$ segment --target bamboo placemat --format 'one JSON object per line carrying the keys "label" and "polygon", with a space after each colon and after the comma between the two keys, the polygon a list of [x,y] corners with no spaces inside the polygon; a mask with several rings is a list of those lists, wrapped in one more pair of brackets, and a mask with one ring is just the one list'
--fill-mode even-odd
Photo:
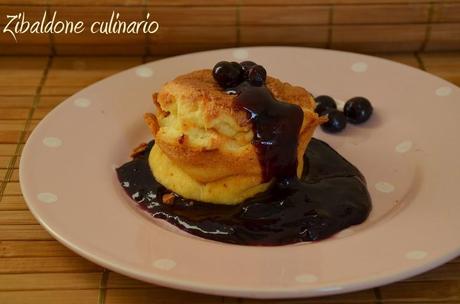
{"label": "bamboo placemat", "polygon": [[41,20],[45,10],[49,21],[53,12],[57,11],[57,20],[82,21],[88,26],[93,21],[108,21],[113,10],[121,14],[119,19],[127,22],[143,20],[150,12],[150,20],[157,20],[160,25],[158,32],[151,34],[118,34],[114,35],[92,34],[88,29],[79,34],[18,34],[18,43],[7,33],[0,32],[0,54],[87,55],[103,54],[164,56],[218,48],[254,45],[290,45],[329,48],[362,52],[403,52],[453,50],[460,50],[460,0],[234,0],[205,1],[201,0],[0,0],[0,29],[7,23],[6,14],[13,15],[24,12],[29,20]]}
{"label": "bamboo placemat", "polygon": [[[456,303],[460,303],[460,257],[434,270],[411,279],[386,286],[353,293],[329,297],[309,299],[265,301],[251,300],[195,294],[146,284],[104,269],[78,256],[55,241],[36,221],[28,210],[20,191],[18,176],[18,162],[23,144],[37,123],[54,107],[73,93],[98,80],[119,71],[152,59],[148,57],[0,57],[0,264],[0,304],[34,303],[99,303],[137,303],[168,303],[172,304],[193,303],[241,303],[245,304],[268,303],[371,303],[378,304],[411,303]],[[448,53],[381,55],[387,58],[420,68],[460,85],[460,52]],[[435,108],[442,112],[441,106]]]}

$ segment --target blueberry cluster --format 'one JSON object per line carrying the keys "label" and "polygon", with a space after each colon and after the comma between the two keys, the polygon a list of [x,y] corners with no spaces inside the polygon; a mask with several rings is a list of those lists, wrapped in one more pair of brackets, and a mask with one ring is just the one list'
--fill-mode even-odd
{"label": "blueberry cluster", "polygon": [[354,124],[360,124],[368,120],[372,114],[373,108],[369,100],[363,97],[354,97],[350,99],[345,103],[343,111],[338,110],[335,100],[331,97],[326,95],[322,95],[315,98],[316,104],[315,112],[321,115],[328,115],[328,121],[320,126],[326,131],[332,133],[336,133],[341,131],[346,127],[347,121]]}
{"label": "blueberry cluster", "polygon": [[266,71],[264,67],[255,63],[251,61],[244,61],[240,63],[235,62],[221,61],[216,64],[213,69],[212,73],[214,78],[221,87],[225,89],[234,88],[240,84],[244,81],[248,81],[251,85],[256,86],[261,86],[265,84],[266,79],[267,75]]}

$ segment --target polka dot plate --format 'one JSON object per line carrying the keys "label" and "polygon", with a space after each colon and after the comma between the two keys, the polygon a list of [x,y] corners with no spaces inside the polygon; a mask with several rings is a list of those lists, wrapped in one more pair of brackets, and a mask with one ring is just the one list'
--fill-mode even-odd
{"label": "polka dot plate", "polygon": [[[212,294],[258,298],[287,298],[316,296],[348,292],[372,287],[407,278],[442,264],[460,254],[460,206],[457,187],[460,180],[459,140],[460,89],[451,83],[408,66],[369,56],[319,49],[279,47],[257,47],[242,49],[229,49],[190,54],[153,62],[124,71],[94,84],[70,97],[50,113],[35,129],[24,148],[20,165],[21,188],[30,209],[43,226],[59,241],[82,256],[109,269],[140,280],[175,288]],[[365,223],[345,230],[324,241],[275,247],[255,247],[224,244],[189,236],[172,228],[167,224],[144,217],[135,209],[117,181],[114,168],[129,160],[129,152],[140,143],[150,139],[149,132],[143,121],[143,114],[153,110],[151,96],[162,84],[178,75],[202,68],[210,68],[220,60],[247,60],[252,60],[265,66],[270,74],[290,83],[303,86],[316,95],[325,94],[335,97],[341,103],[354,96],[365,96],[373,102],[374,114],[370,121],[360,126],[349,125],[344,132],[334,135],[326,134],[319,128],[314,136],[326,141],[360,169],[366,177],[373,202],[373,211]]]}

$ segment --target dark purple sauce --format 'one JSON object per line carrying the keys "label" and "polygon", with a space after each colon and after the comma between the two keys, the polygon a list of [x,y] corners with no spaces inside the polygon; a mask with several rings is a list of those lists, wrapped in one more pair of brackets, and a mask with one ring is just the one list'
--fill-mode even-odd
{"label": "dark purple sauce", "polygon": [[161,202],[162,196],[171,192],[155,180],[148,163],[148,156],[154,142],[150,142],[146,150],[131,161],[117,169],[118,179],[127,193],[141,208],[156,218],[163,219],[185,231],[197,236],[221,242],[245,245],[279,245],[324,239],[349,226],[362,223],[367,217],[371,209],[371,200],[362,174],[351,164],[324,142],[313,138],[310,143],[304,157],[304,175],[299,179],[293,179],[288,183],[275,182],[270,189],[253,197],[238,205],[233,206],[217,205],[195,201],[176,196],[172,205],[167,205]]}
{"label": "dark purple sauce", "polygon": [[252,124],[254,136],[252,144],[257,148],[259,160],[263,171],[263,182],[269,181],[273,178],[278,181],[283,182],[296,178],[297,164],[297,155],[298,137],[303,121],[303,111],[300,106],[277,100],[265,86],[252,86],[247,82],[243,82],[238,87],[229,90],[237,94],[234,105],[238,109],[243,109],[248,113],[248,117]]}

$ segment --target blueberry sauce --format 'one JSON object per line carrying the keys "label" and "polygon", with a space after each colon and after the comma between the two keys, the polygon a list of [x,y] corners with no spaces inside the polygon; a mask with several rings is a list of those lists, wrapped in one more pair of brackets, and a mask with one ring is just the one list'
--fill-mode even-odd
{"label": "blueberry sauce", "polygon": [[371,209],[371,201],[364,178],[356,168],[328,145],[313,137],[304,156],[304,175],[298,179],[292,179],[288,184],[275,182],[270,189],[251,198],[240,204],[231,206],[210,204],[191,200],[175,195],[170,204],[163,203],[161,198],[172,193],[154,179],[148,161],[148,155],[155,142],[150,142],[144,151],[136,155],[134,159],[117,169],[118,178],[125,191],[135,202],[137,206],[156,218],[162,219],[191,234],[204,238],[227,243],[246,245],[259,245],[272,246],[324,239],[349,226],[362,223],[367,217]]}
{"label": "blueberry sauce", "polygon": [[253,86],[247,81],[245,81],[235,88],[230,89],[231,92],[236,92],[234,103],[235,108],[245,110],[252,124],[254,136],[252,144],[257,148],[258,155],[262,170],[263,182],[270,181],[273,177],[277,181],[284,182],[297,178],[296,174],[298,161],[297,156],[298,137],[303,121],[303,111],[300,106],[284,102],[277,100],[265,86]]}

